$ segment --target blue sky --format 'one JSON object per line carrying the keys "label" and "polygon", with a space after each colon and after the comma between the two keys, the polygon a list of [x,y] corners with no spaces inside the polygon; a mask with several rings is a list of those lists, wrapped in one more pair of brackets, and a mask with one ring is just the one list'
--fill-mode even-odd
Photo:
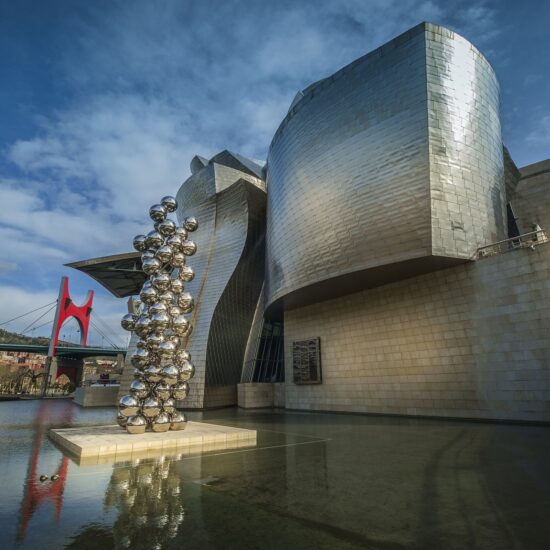
{"label": "blue sky", "polygon": [[[501,83],[503,138],[519,167],[550,157],[550,48],[549,44],[550,2],[539,0],[481,2],[461,1],[366,0],[144,1],[0,0],[0,49],[2,122],[0,129],[0,321],[54,300],[62,273],[70,276],[73,297],[78,304],[89,287],[97,291],[95,311],[120,335],[118,320],[125,310],[124,300],[116,300],[89,278],[62,266],[66,262],[130,250],[131,237],[148,225],[146,210],[162,195],[175,192],[189,173],[189,160],[197,153],[207,157],[227,148],[256,159],[264,159],[272,135],[298,90],[329,74],[425,19],[449,27],[473,41],[491,62]],[[10,328],[21,330],[27,318]]]}

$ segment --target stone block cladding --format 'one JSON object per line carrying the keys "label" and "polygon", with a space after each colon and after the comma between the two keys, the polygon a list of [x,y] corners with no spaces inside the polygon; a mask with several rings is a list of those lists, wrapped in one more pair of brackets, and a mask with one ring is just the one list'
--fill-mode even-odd
{"label": "stone block cladding", "polygon": [[[424,275],[362,292],[285,312],[286,408],[298,409],[474,418],[550,421],[550,278],[550,243],[537,246],[534,250],[524,249]],[[323,384],[314,386],[297,386],[292,383],[292,341],[314,337],[321,337]]]}

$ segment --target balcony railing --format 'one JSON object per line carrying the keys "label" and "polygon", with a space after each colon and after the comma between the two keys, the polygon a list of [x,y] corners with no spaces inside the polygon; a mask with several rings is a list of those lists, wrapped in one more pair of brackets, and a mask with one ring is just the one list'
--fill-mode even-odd
{"label": "balcony railing", "polygon": [[529,248],[533,249],[537,246],[548,242],[548,238],[544,230],[541,229],[504,240],[479,248],[476,254],[476,259],[481,259],[505,253],[524,248]]}

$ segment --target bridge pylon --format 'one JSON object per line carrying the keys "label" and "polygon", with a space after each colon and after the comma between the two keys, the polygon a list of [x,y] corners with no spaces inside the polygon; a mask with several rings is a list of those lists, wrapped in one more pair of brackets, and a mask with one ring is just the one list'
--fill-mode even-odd
{"label": "bridge pylon", "polygon": [[47,386],[50,376],[51,365],[58,343],[60,330],[65,321],[72,317],[76,319],[79,325],[81,334],[80,343],[82,346],[86,346],[93,300],[94,294],[93,290],[88,291],[84,305],[78,306],[74,304],[70,295],[68,285],[69,281],[68,277],[64,276],[61,279],[56,311],[54,319],[48,352],[45,364],[45,374],[42,387],[42,397],[46,392]]}

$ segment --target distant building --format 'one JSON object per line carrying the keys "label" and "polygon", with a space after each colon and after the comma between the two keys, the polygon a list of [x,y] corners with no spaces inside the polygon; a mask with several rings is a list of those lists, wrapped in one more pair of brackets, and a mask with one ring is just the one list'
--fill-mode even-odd
{"label": "distant building", "polygon": [[[502,142],[499,112],[499,85],[492,66],[468,40],[440,26],[423,23],[297,94],[273,138],[265,167],[226,150],[209,160],[196,156],[191,163],[192,175],[179,190],[180,215],[193,213],[202,223],[196,235],[200,251],[192,262],[198,275],[188,287],[198,298],[194,318],[195,331],[188,342],[197,370],[188,404],[197,408],[239,404],[243,406],[281,406],[294,409],[497,419],[550,420],[550,286],[548,279],[550,252],[545,231],[550,227],[550,159],[518,170]],[[71,264],[94,277],[119,296],[135,294],[141,279],[138,253]],[[130,277],[122,278],[107,268],[124,263]]]}

